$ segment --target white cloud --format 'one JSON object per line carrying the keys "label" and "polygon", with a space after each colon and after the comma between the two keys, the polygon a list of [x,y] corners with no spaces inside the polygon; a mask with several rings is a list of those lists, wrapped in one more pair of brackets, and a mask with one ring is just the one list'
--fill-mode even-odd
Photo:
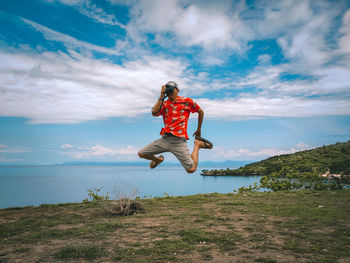
{"label": "white cloud", "polygon": [[[238,80],[229,84],[233,87],[238,88],[254,87],[259,91],[257,96],[262,96],[268,98],[283,97],[295,97],[322,96],[326,95],[335,98],[344,97],[342,94],[346,93],[349,89],[350,77],[350,67],[340,61],[339,63],[333,63],[327,64],[317,63],[317,59],[314,60],[306,58],[298,59],[292,59],[287,63],[275,65],[271,65],[269,61],[269,55],[264,54],[258,57],[260,64],[253,69],[247,76],[236,78]],[[325,57],[324,61],[331,61],[334,57],[335,52],[324,53]],[[284,75],[296,76],[296,79],[280,78]],[[247,94],[241,94],[241,96],[247,96]]]}
{"label": "white cloud", "polygon": [[60,146],[62,149],[68,149],[73,148],[75,147],[70,144],[65,144]]}
{"label": "white cloud", "polygon": [[72,157],[75,159],[82,159],[101,158],[118,158],[118,155],[128,156],[129,155],[135,155],[135,157],[138,150],[138,149],[132,146],[128,146],[124,148],[115,149],[98,144],[90,147],[85,146],[81,147],[77,147],[78,151],[74,151],[62,153]]}
{"label": "white cloud", "polygon": [[115,26],[118,26],[122,28],[126,28],[125,27],[122,23],[118,22],[117,18],[112,14],[109,14],[105,12],[102,8],[96,7],[98,6],[91,1],[87,0],[86,0],[84,1],[83,1],[78,10],[83,14],[95,20],[100,23],[107,24]]}
{"label": "white cloud", "polygon": [[96,156],[110,155],[111,156],[115,155],[117,152],[117,151],[103,146],[98,144],[89,148],[90,147],[83,147],[80,149],[85,150],[90,151],[91,155]]}
{"label": "white cloud", "polygon": [[248,149],[240,148],[242,149],[226,149],[222,147],[214,147],[213,150],[213,158],[219,158],[227,160],[253,160],[266,158],[279,155],[294,153],[300,151],[311,149],[311,147],[307,145],[302,142],[299,142],[296,146],[296,148],[294,147],[284,150],[273,148],[267,148],[255,151]]}
{"label": "white cloud", "polygon": [[[191,1],[175,0],[169,1],[154,0],[150,1],[141,1],[133,2],[129,5],[131,22],[126,26],[129,37],[137,41],[144,41],[146,32],[156,34],[155,40],[165,47],[172,47],[178,44],[188,47],[199,46],[208,49],[216,50],[226,48],[237,51],[247,50],[247,42],[252,40],[269,39],[284,36],[280,39],[291,41],[289,50],[294,56],[301,52],[311,57],[322,56],[322,52],[318,52],[318,47],[324,43],[324,34],[330,29],[331,19],[337,16],[341,10],[341,5],[324,2],[316,2],[299,0],[256,2],[254,9],[249,9],[245,1]],[[316,34],[309,35],[311,31]],[[312,47],[305,44],[313,44]]]}
{"label": "white cloud", "polygon": [[81,147],[77,148],[81,151],[73,153],[73,157],[77,159],[81,159],[85,158],[87,159],[92,157],[96,157],[113,156],[117,153],[117,151],[107,147],[105,147],[99,144],[97,144],[97,145],[89,147]]}
{"label": "white cloud", "polygon": [[214,100],[204,99],[200,99],[196,100],[200,106],[204,109],[206,118],[223,118],[232,120],[261,118],[266,117],[313,117],[318,116],[341,115],[350,114],[350,101],[338,99],[334,100],[309,100],[301,98],[285,97],[276,98],[258,97],[243,97],[245,98],[233,99]]}
{"label": "white cloud", "polygon": [[303,142],[299,142],[296,146],[299,151],[303,150],[307,150],[311,149],[311,147]]}
{"label": "white cloud", "polygon": [[[233,5],[229,2],[212,3],[173,1],[136,2],[130,7],[131,21],[128,27],[128,34],[141,35],[146,32],[166,36],[168,32],[179,38],[172,44],[199,45],[208,49],[225,47],[235,49],[235,43],[242,43],[252,39],[280,34],[279,42],[285,55],[290,60],[283,64],[271,65],[272,54],[259,54],[258,59],[259,64],[245,76],[238,76],[234,72],[226,75],[229,77],[214,79],[209,73],[203,72],[194,73],[191,62],[180,57],[170,59],[160,55],[151,55],[137,54],[134,60],[125,60],[121,66],[102,59],[95,59],[90,53],[99,52],[109,55],[118,55],[119,51],[90,44],[53,30],[27,19],[22,20],[44,35],[47,40],[62,42],[70,54],[48,52],[38,53],[27,49],[22,51],[12,48],[0,52],[0,111],[3,116],[18,116],[30,119],[30,123],[78,123],[86,121],[119,116],[133,117],[149,112],[159,94],[160,86],[169,80],[176,80],[180,85],[181,95],[200,95],[207,91],[220,91],[225,88],[226,99],[208,99],[202,98],[197,100],[205,111],[206,117],[230,119],[259,118],[271,116],[299,117],[350,114],[349,99],[344,95],[349,91],[350,75],[350,66],[345,63],[335,63],[325,64],[345,50],[345,45],[349,30],[349,11],[344,14],[338,53],[331,49],[325,38],[329,31],[333,16],[339,13],[338,5],[321,12],[313,12],[308,1],[303,2],[283,1],[275,7],[268,4],[259,11],[256,17],[245,18],[246,9],[244,2]],[[199,55],[201,61],[207,64],[220,64],[224,61],[221,56],[217,58],[209,52],[207,56]],[[305,80],[281,80],[280,76],[285,73],[307,75]],[[243,90],[248,87],[256,88],[255,92],[243,93],[231,99],[230,91]],[[270,29],[258,28],[252,36],[252,31],[256,24],[267,26],[266,22],[273,23]],[[246,27],[251,28],[246,33],[242,33]],[[291,23],[291,28],[281,29]],[[80,5],[74,2],[65,4]],[[276,23],[281,18],[281,24]]]}
{"label": "white cloud", "polygon": [[5,145],[0,145],[0,153],[22,153],[29,152],[33,151],[29,149],[30,148],[16,146],[14,147],[9,147]]}
{"label": "white cloud", "polygon": [[315,92],[319,91],[317,92],[320,94],[324,93],[335,94],[340,92],[345,94],[350,91],[350,67],[342,66],[328,66],[314,71],[314,75],[320,79],[316,82],[318,86]]}
{"label": "white cloud", "polygon": [[212,10],[201,9],[196,6],[192,5],[182,11],[176,19],[173,30],[179,37],[182,44],[189,46],[198,45],[207,48],[213,48],[214,45],[217,48],[223,48],[227,47],[235,49],[240,49],[240,43],[235,40],[232,34],[235,27],[238,28],[240,22],[237,16],[233,18],[234,22],[228,16],[221,13],[219,14]]}
{"label": "white cloud", "polygon": [[341,51],[348,54],[349,56],[350,52],[350,10],[348,10],[345,14],[343,18],[343,24],[340,30],[340,32],[342,35],[342,36],[339,40],[339,47]]}
{"label": "white cloud", "polygon": [[252,15],[246,21],[249,25],[251,27],[255,29],[257,38],[274,38],[279,35],[288,32],[293,32],[294,29],[310,20],[313,13],[310,7],[310,0],[286,0],[284,1],[260,1],[256,2],[255,10],[248,13]]}
{"label": "white cloud", "polygon": [[279,38],[279,43],[281,46],[286,57],[295,59],[300,60],[305,64],[303,68],[307,68],[308,66],[312,65],[312,70],[315,66],[319,66],[329,61],[331,57],[330,50],[331,50],[328,46],[325,39],[325,35],[328,33],[331,22],[331,16],[326,15],[316,17],[303,26],[299,28],[290,34],[285,34],[283,37]]}
{"label": "white cloud", "polygon": [[[326,1],[292,0],[277,2],[254,2],[254,9],[250,8],[245,1],[203,1],[171,0],[167,1],[157,0],[147,0],[123,2],[110,0],[110,4],[128,5],[130,13],[130,22],[125,27],[119,23],[114,15],[108,13],[89,0],[58,0],[63,3],[78,8],[80,12],[94,19],[98,22],[110,24],[117,24],[126,29],[129,39],[138,42],[148,41],[146,33],[154,34],[154,40],[164,47],[173,48],[178,45],[187,47],[200,46],[207,50],[202,53],[208,55],[208,59],[201,59],[201,62],[211,64],[222,64],[226,54],[219,55],[217,51],[221,49],[227,49],[242,52],[248,48],[247,41],[255,40],[279,38],[279,42],[286,56],[301,59],[307,61],[309,65],[326,62],[329,57],[329,49],[326,42],[333,20],[342,12],[343,8],[342,2],[336,3],[330,3]],[[345,36],[338,42],[342,49],[348,48],[349,16],[348,11],[344,17],[341,33]]]}
{"label": "white cloud", "polygon": [[83,2],[83,0],[45,0],[48,2],[57,2],[57,1],[67,5],[77,5]]}
{"label": "white cloud", "polygon": [[82,14],[100,23],[117,26],[122,27],[120,28],[125,28],[125,27],[122,23],[118,22],[117,18],[113,14],[109,14],[104,10],[96,5],[93,1],[87,0],[48,0],[46,1],[51,3],[55,2],[59,2],[63,4],[75,7]]}
{"label": "white cloud", "polygon": [[[195,59],[208,65],[221,65],[234,53],[242,54],[249,48],[248,41],[270,39],[277,39],[285,56],[299,62],[299,67],[309,72],[317,66],[330,61],[334,53],[334,44],[330,42],[330,31],[334,29],[334,21],[341,13],[344,7],[344,2],[340,1],[336,3],[324,1],[294,0],[278,1],[256,1],[253,9],[244,1],[193,1],[175,0],[169,1],[154,0],[150,1],[134,1],[130,3],[130,23],[126,26],[128,37],[137,42],[149,41],[146,34],[150,33],[154,35],[154,41],[165,47],[173,50],[182,47],[191,47],[196,46],[204,48]],[[344,50],[349,50],[349,11],[344,15],[343,26],[340,31],[343,35],[339,42],[340,48]],[[222,49],[227,51],[222,53]]]}
{"label": "white cloud", "polygon": [[[201,46],[208,49],[228,48],[232,49],[241,50],[244,45],[240,42],[251,38],[251,29],[242,22],[239,17],[239,12],[242,8],[242,2],[232,8],[230,1],[212,2],[206,2],[202,5],[200,1],[195,3],[183,1],[164,1],[156,0],[154,1],[140,1],[136,4],[131,6],[131,21],[127,26],[128,35],[135,40],[142,41],[144,33],[150,32],[156,34],[163,34],[170,33],[174,35],[175,39],[169,39],[169,36],[165,37],[158,37],[162,45],[167,46],[174,40],[184,46]],[[228,12],[233,9],[234,12]]]}
{"label": "white cloud", "polygon": [[31,119],[31,123],[74,123],[116,116],[133,116],[149,112],[159,94],[161,85],[172,79],[186,81],[186,77],[182,77],[186,65],[175,60],[167,60],[157,57],[147,57],[143,60],[126,62],[123,66],[117,65],[107,62],[84,57],[78,54],[73,58],[66,54],[46,52],[41,54],[32,53],[24,54],[0,53],[0,90],[2,94],[0,98],[0,110],[3,116],[21,116]]}
{"label": "white cloud", "polygon": [[[349,50],[345,47],[347,43],[347,39],[350,34],[350,11],[346,12],[343,18],[343,24],[338,33],[335,29],[337,16],[340,16],[344,9],[342,0],[336,3],[332,3],[325,1],[320,1],[316,2],[307,2],[310,10],[309,17],[305,17],[303,23],[299,24],[291,30],[287,30],[276,39],[281,48],[284,55],[289,61],[285,66],[285,70],[297,74],[308,75],[314,78],[312,85],[309,89],[304,88],[307,92],[311,89],[313,93],[320,94],[335,93],[349,89],[349,71],[350,67]],[[312,12],[310,8],[312,5]]]}
{"label": "white cloud", "polygon": [[69,49],[77,50],[83,53],[94,51],[110,55],[120,55],[120,52],[115,49],[111,48],[107,48],[91,44],[87,42],[79,40],[66,34],[58,32],[37,23],[33,21],[23,18],[21,18],[21,20],[29,25],[34,29],[42,33],[43,35],[47,40],[60,42],[62,43]]}
{"label": "white cloud", "polygon": [[[16,147],[12,148],[9,148],[9,146],[1,144],[0,145],[0,153],[5,155],[9,153],[20,153],[25,152],[27,151],[23,149],[25,148]],[[0,163],[12,163],[18,161],[22,161],[22,159],[16,158],[9,158],[6,156],[4,156],[0,155]]]}
{"label": "white cloud", "polygon": [[0,163],[11,163],[21,161],[23,161],[23,159],[17,158],[18,159],[12,158],[7,158],[3,156],[0,156]]}
{"label": "white cloud", "polygon": [[138,151],[138,149],[132,146],[126,146],[128,147],[117,150],[117,153],[123,155],[132,155],[132,154],[136,155]]}
{"label": "white cloud", "polygon": [[279,81],[279,77],[281,73],[283,73],[285,69],[285,65],[271,66],[265,64],[267,60],[266,59],[265,57],[265,61],[264,66],[259,66],[257,67],[249,73],[246,77],[242,77],[240,81],[235,85],[243,87],[250,86],[257,87],[257,88],[265,90],[271,90],[275,89]]}
{"label": "white cloud", "polygon": [[[182,94],[203,92],[209,88],[206,75],[197,77],[187,71],[187,65],[178,60],[169,60],[159,57],[146,57],[142,60],[130,61],[121,66],[75,54],[73,58],[66,54],[58,54],[47,52],[40,54],[35,53],[17,54],[0,52],[0,90],[2,94],[0,98],[0,110],[3,116],[17,116],[29,118],[31,123],[77,123],[86,121],[119,116],[134,116],[149,113],[159,93],[160,86],[171,79],[179,82]],[[337,84],[339,79],[348,80],[350,74],[346,74],[350,70],[335,68],[333,73],[325,70],[318,73],[324,80],[312,84],[308,83],[282,83],[277,79],[283,68],[271,67],[261,71],[257,71],[234,85],[241,87],[248,86],[255,86],[264,91],[259,95],[250,95],[246,94],[240,98],[228,98],[219,100],[201,99],[196,100],[204,109],[207,117],[216,118],[244,118],[272,116],[282,116],[299,117],[350,114],[349,100],[343,99],[331,98],[321,99],[308,99],[301,97],[292,97],[296,94],[316,94],[324,89],[323,93],[346,90],[348,82]],[[218,81],[217,87],[226,85]],[[335,76],[334,72],[340,73]]]}
{"label": "white cloud", "polygon": [[271,56],[268,54],[261,54],[263,55],[259,55],[258,59],[256,60],[258,60],[260,64],[270,64],[271,60]]}

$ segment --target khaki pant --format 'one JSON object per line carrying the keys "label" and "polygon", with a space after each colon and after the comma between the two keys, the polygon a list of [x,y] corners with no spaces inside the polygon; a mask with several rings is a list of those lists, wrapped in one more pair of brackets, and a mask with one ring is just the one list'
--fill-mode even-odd
{"label": "khaki pant", "polygon": [[186,138],[183,138],[172,135],[163,135],[161,138],[152,142],[140,150],[140,153],[150,156],[166,152],[170,152],[175,155],[185,169],[191,169],[193,166],[193,161],[189,152]]}

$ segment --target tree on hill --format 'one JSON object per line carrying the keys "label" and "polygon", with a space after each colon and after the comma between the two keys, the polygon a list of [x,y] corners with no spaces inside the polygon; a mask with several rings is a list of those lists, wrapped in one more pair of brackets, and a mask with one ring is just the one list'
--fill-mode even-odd
{"label": "tree on hill", "polygon": [[309,150],[302,151],[291,154],[287,154],[271,157],[261,161],[245,165],[245,166],[238,169],[216,170],[203,171],[202,175],[237,175],[241,176],[258,175],[267,175],[278,172],[284,167],[292,167],[294,171],[304,173],[308,172],[311,173],[317,173],[321,174],[328,171],[332,174],[343,174],[350,175],[350,141],[342,143],[338,143]]}

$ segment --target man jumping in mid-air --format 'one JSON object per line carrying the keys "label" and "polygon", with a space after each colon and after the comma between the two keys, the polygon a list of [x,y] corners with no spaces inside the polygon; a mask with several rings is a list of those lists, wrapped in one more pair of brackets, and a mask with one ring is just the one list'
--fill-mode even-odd
{"label": "man jumping in mid-air", "polygon": [[[169,81],[166,85],[162,86],[161,90],[161,94],[156,103],[152,109],[152,116],[163,116],[164,126],[161,131],[162,138],[154,141],[142,149],[138,153],[139,157],[150,160],[150,168],[154,168],[160,164],[164,159],[163,155],[155,156],[158,154],[165,152],[170,152],[174,154],[181,163],[188,173],[192,173],[196,171],[198,163],[198,156],[200,148],[212,149],[213,145],[211,142],[201,137],[201,129],[204,113],[202,109],[190,98],[178,96],[179,89],[177,84],[173,81]],[[187,132],[187,125],[190,113],[198,112],[198,124],[197,129],[192,136],[195,136],[194,147],[192,154],[190,155],[187,144],[187,140],[189,139]],[[165,96],[168,96],[168,100],[164,101]]]}

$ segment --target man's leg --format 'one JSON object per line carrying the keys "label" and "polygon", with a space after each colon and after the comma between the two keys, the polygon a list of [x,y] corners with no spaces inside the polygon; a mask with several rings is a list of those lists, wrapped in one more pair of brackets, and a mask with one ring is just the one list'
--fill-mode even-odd
{"label": "man's leg", "polygon": [[200,148],[210,148],[203,141],[197,140],[195,138],[194,144],[194,148],[192,154],[189,153],[188,146],[186,140],[183,138],[170,137],[169,139],[170,143],[170,150],[177,158],[188,173],[192,173],[196,171],[198,163],[198,159],[199,151]]}
{"label": "man's leg", "polygon": [[155,155],[161,153],[168,151],[167,150],[167,144],[163,137],[160,139],[156,140],[151,143],[139,151],[138,154],[140,158],[143,158],[151,161],[150,164],[150,168],[154,168],[160,164],[164,159],[163,155],[157,156]]}
{"label": "man's leg", "polygon": [[195,140],[194,143],[194,147],[193,151],[191,155],[192,161],[193,159],[193,164],[192,168],[185,170],[189,173],[192,173],[196,171],[198,163],[199,149],[202,148],[208,148],[204,142],[203,141]]}
{"label": "man's leg", "polygon": [[187,144],[186,139],[173,136],[168,138],[169,142],[169,151],[174,154],[188,173],[192,173],[196,171],[198,163],[198,159],[199,151],[200,148],[204,148],[211,149],[212,147],[213,146],[200,140],[195,139],[194,144],[194,148],[192,154],[190,155]]}
{"label": "man's leg", "polygon": [[164,159],[165,158],[161,155],[157,157],[156,155],[146,155],[140,152],[138,154],[140,158],[145,158],[143,159],[151,160],[150,164],[150,168],[152,169],[159,165]]}

